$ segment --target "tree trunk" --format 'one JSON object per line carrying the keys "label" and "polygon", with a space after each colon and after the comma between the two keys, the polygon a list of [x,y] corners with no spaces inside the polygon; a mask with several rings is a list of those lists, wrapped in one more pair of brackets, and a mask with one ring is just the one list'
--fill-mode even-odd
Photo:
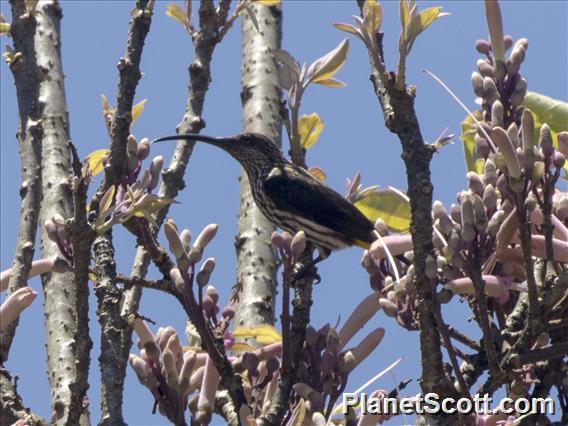
{"label": "tree trunk", "polygon": [[[256,4],[252,7],[259,25],[258,31],[248,14],[242,14],[243,49],[242,78],[243,131],[261,133],[280,145],[281,127],[281,93],[278,83],[276,68],[271,52],[280,47],[282,34],[281,27],[281,19],[282,13],[280,7],[269,7]],[[240,206],[238,222],[238,233],[236,241],[237,257],[237,279],[242,291],[236,317],[236,324],[246,326],[274,323],[277,261],[271,243],[271,237],[274,227],[258,209],[252,197],[246,173],[241,168],[240,185]]]}

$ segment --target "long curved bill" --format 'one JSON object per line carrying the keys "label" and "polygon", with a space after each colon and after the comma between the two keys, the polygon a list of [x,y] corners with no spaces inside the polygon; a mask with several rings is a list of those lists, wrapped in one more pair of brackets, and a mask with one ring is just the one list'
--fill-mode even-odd
{"label": "long curved bill", "polygon": [[209,143],[213,143],[218,142],[221,138],[216,138],[204,135],[198,134],[178,134],[176,135],[166,136],[154,139],[151,143],[152,144],[159,142],[168,141],[178,140],[199,141]]}

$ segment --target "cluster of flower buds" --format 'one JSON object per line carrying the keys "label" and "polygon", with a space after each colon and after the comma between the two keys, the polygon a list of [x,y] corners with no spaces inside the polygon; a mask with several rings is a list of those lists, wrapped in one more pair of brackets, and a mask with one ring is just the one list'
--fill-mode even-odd
{"label": "cluster of flower buds", "polygon": [[295,265],[301,254],[305,251],[307,244],[306,237],[304,231],[299,231],[293,236],[286,231],[281,233],[274,231],[271,237],[273,246],[277,249],[283,262],[283,271],[284,279],[289,281]]}
{"label": "cluster of flower buds", "polygon": [[145,170],[141,178],[137,181],[142,161],[149,156],[150,143],[146,137],[139,144],[131,134],[128,139],[127,152],[127,163],[121,184],[116,187],[112,186],[105,193],[101,199],[94,225],[96,231],[100,234],[104,233],[114,225],[119,223],[123,223],[133,216],[145,217],[152,225],[157,226],[152,215],[162,208],[174,202],[173,200],[166,197],[160,197],[152,193],[159,183],[160,173],[163,166],[163,156],[156,156],[152,161],[149,168]]}
{"label": "cluster of flower buds", "polygon": [[[139,355],[130,354],[130,363],[142,384],[149,389],[156,401],[159,412],[171,421],[183,419],[185,411],[188,407],[195,421],[199,424],[209,424],[214,409],[220,378],[219,374],[207,353],[203,352],[199,347],[191,346],[187,348],[181,346],[179,337],[172,327],[159,328],[156,334],[152,334],[143,320],[137,317],[133,326],[138,336]],[[272,398],[276,390],[282,343],[277,342],[230,359],[235,372],[242,374],[246,372],[243,388],[249,404],[255,411],[268,410]],[[232,342],[226,342],[227,349],[231,350]],[[246,417],[252,414],[248,411],[240,414]],[[191,343],[195,343],[195,339],[191,338]]]}
{"label": "cluster of flower buds", "polygon": [[[398,323],[409,330],[416,330],[416,313],[415,309],[416,293],[413,282],[414,278],[414,268],[412,264],[413,254],[412,236],[392,233],[381,219],[378,219],[375,224],[376,233],[379,238],[372,244],[368,251],[363,252],[361,263],[369,275],[371,288],[376,291],[376,295],[371,295],[367,303],[378,308],[383,308],[386,315],[396,318]],[[372,297],[380,297],[380,306],[374,304],[379,301],[373,301]]]}
{"label": "cluster of flower buds", "polygon": [[198,349],[185,351],[181,346],[178,335],[172,327],[159,328],[155,336],[150,331],[143,320],[136,318],[134,326],[135,331],[138,336],[139,355],[131,354],[129,360],[130,364],[136,373],[140,382],[149,389],[156,401],[159,412],[173,421],[183,419],[187,405],[188,396],[198,389],[204,387],[204,379],[218,381],[218,377],[205,376],[206,367],[208,356]]}

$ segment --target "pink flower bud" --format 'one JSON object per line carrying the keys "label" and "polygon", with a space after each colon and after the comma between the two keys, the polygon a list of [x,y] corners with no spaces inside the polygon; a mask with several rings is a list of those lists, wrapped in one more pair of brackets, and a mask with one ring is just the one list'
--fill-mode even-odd
{"label": "pink flower bud", "polygon": [[487,55],[490,51],[490,46],[489,41],[482,39],[480,39],[475,42],[475,49],[481,54]]}
{"label": "pink flower bud", "polygon": [[483,193],[484,189],[484,185],[480,176],[476,173],[472,171],[467,173],[466,177],[468,182],[468,186],[469,190],[476,194],[481,196]]}
{"label": "pink flower bud", "polygon": [[143,138],[140,142],[137,147],[136,155],[139,159],[141,161],[145,160],[148,156],[150,151],[150,142],[148,138]]}
{"label": "pink flower bud", "polygon": [[488,61],[483,59],[479,59],[477,62],[477,66],[478,70],[482,77],[487,77],[492,78],[494,74],[494,70],[492,66]]}
{"label": "pink flower bud", "polygon": [[209,258],[202,264],[201,268],[196,277],[197,284],[201,287],[204,287],[209,281],[211,275],[215,267],[215,258]]}
{"label": "pink flower bud", "polygon": [[6,298],[0,307],[0,331],[5,331],[11,322],[18,318],[21,313],[24,309],[28,308],[38,295],[31,287],[23,287],[16,290]]}
{"label": "pink flower bud", "polygon": [[498,177],[497,173],[497,169],[493,160],[489,158],[485,161],[484,168],[484,172],[483,179],[485,184],[487,185],[491,185],[496,186]]}
{"label": "pink flower bud", "polygon": [[564,131],[557,134],[558,149],[566,158],[568,155],[568,131]]}
{"label": "pink flower bud", "polygon": [[271,236],[271,240],[273,245],[277,248],[280,249],[285,249],[285,241],[283,237],[279,232],[275,231],[274,231]]}
{"label": "pink flower bud", "polygon": [[511,141],[508,137],[506,132],[501,127],[492,128],[490,135],[494,143],[498,147],[502,154],[508,170],[510,177],[515,180],[520,179],[522,172],[516,153]]}
{"label": "pink flower bud", "polygon": [[384,337],[385,329],[379,327],[370,333],[361,341],[357,347],[351,349],[351,353],[354,355],[355,361],[351,367],[344,372],[348,373],[358,366],[361,362],[365,360],[370,353],[372,353],[380,343]]}
{"label": "pink flower bud", "polygon": [[145,386],[153,392],[157,391],[157,381],[156,377],[152,374],[151,370],[147,363],[141,358],[131,353],[129,357],[129,362],[131,366],[135,372],[141,384]]}
{"label": "pink flower bud", "polygon": [[502,127],[503,125],[503,114],[504,116],[503,104],[498,99],[493,102],[493,103],[491,107],[491,126],[494,127]]}
{"label": "pink flower bud", "polygon": [[218,224],[209,224],[203,229],[196,239],[193,247],[199,249],[197,250],[203,251],[205,248],[211,241],[215,236],[217,232],[218,228]]}
{"label": "pink flower bud", "polygon": [[483,97],[483,78],[480,73],[474,72],[473,72],[471,76],[471,82],[473,90],[476,96]]}
{"label": "pink flower bud", "polygon": [[540,147],[546,159],[547,158],[551,158],[554,154],[554,148],[550,128],[545,122],[541,127],[540,133],[540,137],[539,144],[540,142]]}
{"label": "pink flower bud", "polygon": [[297,258],[303,253],[306,248],[306,237],[304,231],[299,231],[293,238],[290,245],[292,255],[296,258]]}

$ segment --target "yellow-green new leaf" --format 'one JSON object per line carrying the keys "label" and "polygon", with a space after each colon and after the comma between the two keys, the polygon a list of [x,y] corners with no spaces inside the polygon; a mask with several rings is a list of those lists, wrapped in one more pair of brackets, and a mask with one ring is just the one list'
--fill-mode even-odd
{"label": "yellow-green new leaf", "polygon": [[308,168],[309,173],[313,175],[315,177],[322,182],[325,182],[327,177],[324,171],[319,167],[315,166]]}
{"label": "yellow-green new leaf", "polygon": [[[476,125],[472,118],[468,114],[461,124],[461,134],[460,139],[463,143],[464,155],[466,163],[467,171],[474,171],[479,174],[483,174],[483,169],[484,163],[483,159],[478,157],[475,146],[474,139],[476,132]],[[481,113],[477,110],[474,114],[478,120],[482,120]]]}
{"label": "yellow-green new leaf", "polygon": [[352,25],[344,23],[336,22],[335,22],[331,24],[338,29],[345,32],[350,33],[357,36],[361,38],[361,35],[357,28]]}
{"label": "yellow-green new leaf", "polygon": [[315,82],[317,84],[327,87],[336,88],[340,88],[346,86],[346,83],[343,82],[334,78],[328,78],[328,79]]}
{"label": "yellow-green new leaf", "polygon": [[10,31],[10,27],[11,27],[9,23],[5,22],[0,22],[0,34],[8,34],[9,36]]}
{"label": "yellow-green new leaf", "polygon": [[363,9],[364,23],[365,29],[372,35],[376,33],[379,29],[381,25],[382,21],[382,8],[377,0],[365,0]]}
{"label": "yellow-green new leaf", "polygon": [[309,115],[304,115],[300,117],[298,125],[298,130],[300,138],[300,144],[302,148],[307,150],[313,146],[317,141],[322,130],[323,130],[324,126],[323,122],[317,113],[313,113]]}
{"label": "yellow-green new leaf", "polygon": [[381,189],[368,194],[354,203],[355,207],[359,209],[373,224],[380,217],[390,229],[396,232],[405,233],[409,231],[411,219],[410,202],[397,191],[390,189]]}
{"label": "yellow-green new leaf", "polygon": [[265,6],[276,6],[281,4],[282,0],[256,0],[256,2]]}
{"label": "yellow-green new leaf", "polygon": [[441,7],[431,7],[419,13],[413,20],[413,34],[416,29],[416,35],[422,32],[436,20],[444,16],[450,15],[447,13],[441,13]]}
{"label": "yellow-green new leaf", "polygon": [[143,99],[143,100],[133,106],[131,115],[132,117],[131,122],[131,126],[133,125],[143,112],[145,104],[147,101],[147,99]]}
{"label": "yellow-green new leaf", "polygon": [[401,26],[404,33],[406,31],[404,30],[408,27],[410,20],[410,8],[408,5],[406,0],[400,0],[399,5],[400,9],[399,14],[400,14]]}
{"label": "yellow-green new leaf", "polygon": [[230,348],[230,351],[234,353],[254,352],[257,348],[254,347],[245,343],[244,343],[236,342],[238,343],[234,343]]}
{"label": "yellow-green new leaf", "polygon": [[245,339],[254,338],[259,344],[265,345],[273,343],[282,341],[282,337],[280,333],[271,325],[266,324],[252,327],[238,327],[234,330],[233,335],[234,338],[241,338]]}
{"label": "yellow-green new leaf", "polygon": [[169,4],[166,8],[166,15],[178,22],[187,30],[188,28],[188,24],[186,16],[182,9],[178,6],[174,4]]}
{"label": "yellow-green new leaf", "polygon": [[104,170],[104,158],[109,156],[110,151],[107,149],[101,149],[92,152],[86,156],[85,161],[87,164],[89,171],[92,176],[95,176],[100,173]]}
{"label": "yellow-green new leaf", "polygon": [[344,39],[337,47],[324,56],[315,61],[308,69],[309,82],[315,83],[332,78],[339,70],[345,62],[349,48],[349,39]]}

